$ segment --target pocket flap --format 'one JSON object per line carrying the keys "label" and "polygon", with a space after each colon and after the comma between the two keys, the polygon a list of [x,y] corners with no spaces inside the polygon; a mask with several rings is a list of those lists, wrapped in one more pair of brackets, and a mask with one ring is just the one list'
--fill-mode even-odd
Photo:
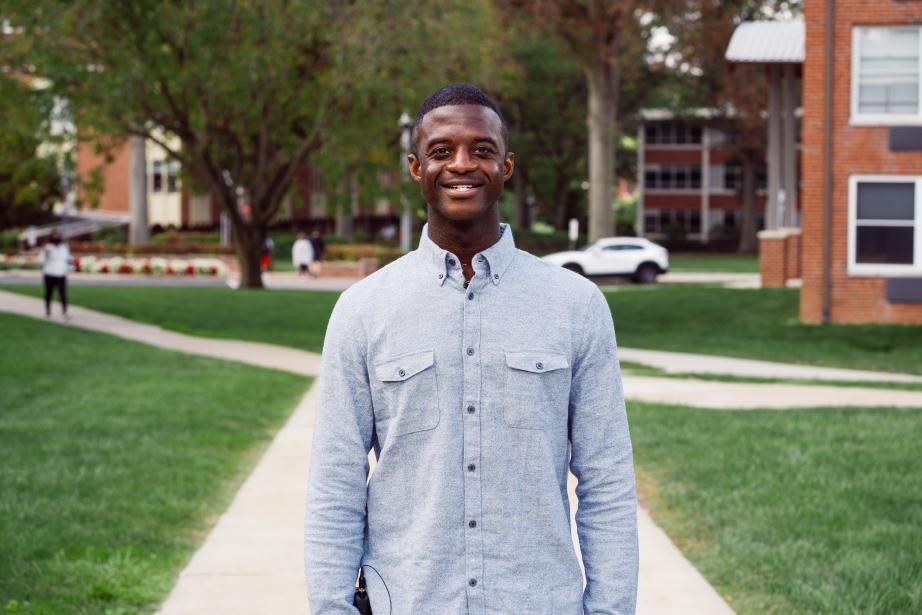
{"label": "pocket flap", "polygon": [[508,367],[515,369],[536,373],[542,373],[569,367],[566,355],[562,354],[543,351],[505,351],[506,363]]}
{"label": "pocket flap", "polygon": [[380,381],[390,382],[403,381],[432,366],[434,362],[434,352],[430,350],[424,350],[400,355],[386,359],[376,364],[374,368],[376,376]]}

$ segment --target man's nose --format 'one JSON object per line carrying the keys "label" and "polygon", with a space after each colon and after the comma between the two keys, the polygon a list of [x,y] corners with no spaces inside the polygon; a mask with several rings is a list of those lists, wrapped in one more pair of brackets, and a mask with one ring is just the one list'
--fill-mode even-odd
{"label": "man's nose", "polygon": [[449,161],[447,169],[455,173],[461,174],[472,171],[476,168],[476,162],[465,147],[458,147]]}

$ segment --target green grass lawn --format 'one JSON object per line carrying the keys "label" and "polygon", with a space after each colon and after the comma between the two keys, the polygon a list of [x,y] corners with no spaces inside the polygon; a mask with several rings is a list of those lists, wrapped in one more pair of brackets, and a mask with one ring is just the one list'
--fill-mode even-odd
{"label": "green grass lawn", "polygon": [[[922,374],[922,326],[894,325],[809,325],[798,322],[798,289],[731,289],[694,285],[627,285],[606,293],[616,325],[618,341],[622,346],[752,358],[795,363]],[[320,352],[328,317],[339,293],[298,291],[239,291],[226,288],[186,288],[71,285],[71,302],[191,334],[275,343]],[[0,289],[40,296],[39,286],[0,285]]]}
{"label": "green grass lawn", "polygon": [[805,613],[846,614],[922,613],[922,458],[919,453],[922,436],[922,411],[902,409],[843,409],[739,411],[720,411],[631,403],[630,417],[641,496],[652,510],[654,518],[740,615]]}
{"label": "green grass lawn", "polygon": [[799,290],[795,289],[730,289],[692,285],[661,285],[656,287],[627,286],[606,294],[613,315],[619,344],[623,346],[730,356],[806,364],[922,374],[922,325],[821,325],[803,324],[798,319]]}
{"label": "green grass lawn", "polygon": [[692,253],[670,253],[669,259],[670,263],[670,271],[720,272],[759,273],[759,260],[757,255],[730,254]]}
{"label": "green grass lawn", "polygon": [[0,612],[36,615],[129,615],[149,613],[165,598],[180,570],[309,385],[309,379],[290,374],[161,350],[105,335],[0,313],[0,494]]}
{"label": "green grass lawn", "polygon": [[[313,292],[289,290],[237,290],[219,287],[190,288],[186,287],[88,286],[70,285],[68,290],[71,303],[193,335],[264,342],[319,352],[331,312],[339,293],[322,291]],[[0,290],[16,291],[39,297],[43,293],[39,286],[19,285],[0,285]]]}

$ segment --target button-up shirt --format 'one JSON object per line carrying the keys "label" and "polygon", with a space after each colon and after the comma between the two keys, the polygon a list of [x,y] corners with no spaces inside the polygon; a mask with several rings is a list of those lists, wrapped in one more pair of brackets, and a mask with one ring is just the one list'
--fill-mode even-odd
{"label": "button-up shirt", "polygon": [[[611,314],[604,296],[592,282],[516,248],[510,227],[502,223],[499,241],[473,257],[474,276],[466,288],[459,257],[433,243],[424,225],[418,248],[344,291],[333,310],[323,347],[306,513],[304,552],[310,605],[313,615],[356,615],[352,604],[358,570],[361,565],[375,615],[618,615],[634,613],[637,577],[636,497],[631,448]],[[568,469],[578,479],[576,523],[586,578],[585,588],[572,541],[567,487]],[[374,449],[376,464],[369,477],[368,452]]]}

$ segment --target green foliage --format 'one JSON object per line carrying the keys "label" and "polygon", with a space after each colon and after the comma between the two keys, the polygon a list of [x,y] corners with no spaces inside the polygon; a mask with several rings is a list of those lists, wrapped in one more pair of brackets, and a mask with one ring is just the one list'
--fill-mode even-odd
{"label": "green foliage", "polygon": [[53,109],[53,99],[46,89],[34,89],[15,77],[0,73],[0,229],[46,222],[52,217],[51,208],[54,202],[62,197],[61,178],[59,174],[59,159],[54,153],[54,138],[50,125]]}
{"label": "green foliage", "polygon": [[151,614],[168,593],[178,573],[275,432],[283,424],[310,381],[287,373],[161,350],[109,336],[0,313],[4,350],[0,355],[0,528],[4,540],[0,555],[0,611],[30,615]]}

